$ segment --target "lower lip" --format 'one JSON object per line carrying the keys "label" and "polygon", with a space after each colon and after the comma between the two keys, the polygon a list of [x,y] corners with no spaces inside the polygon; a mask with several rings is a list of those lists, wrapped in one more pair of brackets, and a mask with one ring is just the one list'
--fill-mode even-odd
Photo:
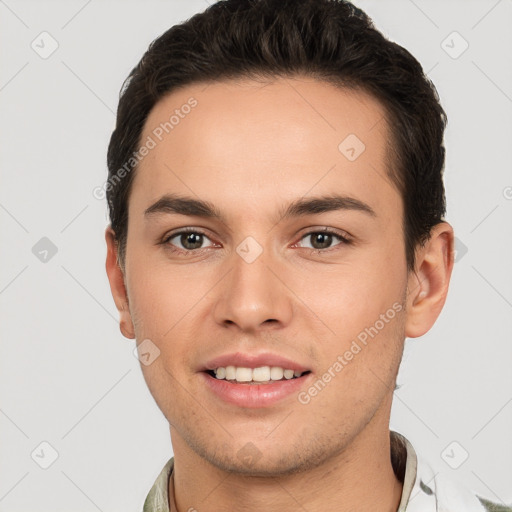
{"label": "lower lip", "polygon": [[311,375],[311,373],[305,375],[298,378],[276,381],[265,384],[232,383],[223,379],[218,379],[205,372],[201,372],[206,384],[215,394],[226,402],[236,405],[240,407],[255,408],[270,406],[285,398],[298,393],[305,385]]}

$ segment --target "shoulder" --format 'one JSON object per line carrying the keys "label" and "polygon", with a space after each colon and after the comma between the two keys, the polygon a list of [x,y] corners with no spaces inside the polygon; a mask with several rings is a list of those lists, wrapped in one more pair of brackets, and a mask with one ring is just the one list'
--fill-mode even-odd
{"label": "shoulder", "polygon": [[437,474],[434,479],[434,485],[436,497],[440,510],[463,510],[469,512],[512,512],[512,507],[503,503],[499,504],[480,496],[473,490],[468,487],[458,480],[454,480],[446,475]]}
{"label": "shoulder", "polygon": [[398,435],[400,440],[405,444],[407,451],[407,456],[404,483],[403,497],[399,512],[432,512],[440,510],[447,511],[480,512],[512,512],[512,504],[499,504],[480,496],[461,482],[445,472],[435,471],[428,461],[415,451],[414,447],[405,437]]}
{"label": "shoulder", "polygon": [[169,478],[174,466],[174,457],[172,457],[165,465],[159,474],[154,483],[145,500],[143,507],[143,512],[169,512],[169,503],[168,488]]}
{"label": "shoulder", "polygon": [[482,504],[487,512],[512,512],[512,506],[502,505],[494,503],[485,499],[486,498],[478,497],[479,500]]}

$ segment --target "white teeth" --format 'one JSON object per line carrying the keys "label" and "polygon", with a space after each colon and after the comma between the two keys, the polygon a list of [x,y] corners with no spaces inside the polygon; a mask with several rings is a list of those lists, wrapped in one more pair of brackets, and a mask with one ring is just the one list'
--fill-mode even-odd
{"label": "white teeth", "polygon": [[278,367],[272,367],[270,370],[270,374],[271,380],[279,380],[283,379],[284,374],[284,370],[282,368]]}
{"label": "white teeth", "polygon": [[292,379],[294,375],[294,371],[290,369],[286,369],[285,371],[284,369],[284,378],[287,379]]}
{"label": "white teeth", "polygon": [[236,367],[231,365],[231,366],[217,368],[214,372],[217,379],[235,380],[238,382],[256,382],[267,383],[271,381],[275,381],[284,379],[288,380],[302,375],[301,371],[289,369],[284,369],[280,367],[275,367],[265,366],[252,369],[247,367]]}
{"label": "white teeth", "polygon": [[269,366],[265,366],[263,367],[255,368],[252,372],[252,380],[260,382],[270,381],[271,372]]}
{"label": "white teeth", "polygon": [[236,370],[235,366],[227,366],[225,369],[226,374],[225,376],[226,380],[234,380],[236,377]]}
{"label": "white teeth", "polygon": [[248,368],[241,367],[237,367],[236,370],[236,375],[235,379],[239,382],[247,382],[252,381],[252,369]]}

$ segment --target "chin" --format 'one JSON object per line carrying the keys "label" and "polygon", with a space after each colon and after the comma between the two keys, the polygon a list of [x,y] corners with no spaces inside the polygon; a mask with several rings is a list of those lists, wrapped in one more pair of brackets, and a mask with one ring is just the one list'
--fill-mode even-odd
{"label": "chin", "polygon": [[262,446],[257,442],[248,441],[239,448],[227,447],[197,452],[199,456],[206,460],[213,466],[222,471],[236,474],[241,476],[266,478],[287,476],[307,472],[324,463],[326,458],[329,458],[328,454],[315,448],[309,450],[305,447],[293,446],[284,447],[283,443],[279,442],[272,445],[267,438],[267,446]]}

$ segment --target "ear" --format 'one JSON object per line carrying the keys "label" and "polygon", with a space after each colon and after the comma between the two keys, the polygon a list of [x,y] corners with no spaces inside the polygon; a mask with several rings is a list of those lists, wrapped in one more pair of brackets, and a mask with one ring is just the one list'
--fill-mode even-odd
{"label": "ear", "polygon": [[407,316],[405,332],[406,336],[412,338],[421,336],[430,330],[438,317],[445,303],[454,262],[454,235],[452,226],[446,222],[442,222],[432,228],[430,239],[422,246],[417,249],[416,255],[415,270],[409,273],[407,304]]}
{"label": "ear", "polygon": [[115,233],[109,224],[105,232],[107,247],[106,270],[115,304],[120,314],[120,331],[126,338],[135,339],[134,329],[128,305],[128,299],[124,279],[124,274],[118,262],[118,247],[115,237]]}

